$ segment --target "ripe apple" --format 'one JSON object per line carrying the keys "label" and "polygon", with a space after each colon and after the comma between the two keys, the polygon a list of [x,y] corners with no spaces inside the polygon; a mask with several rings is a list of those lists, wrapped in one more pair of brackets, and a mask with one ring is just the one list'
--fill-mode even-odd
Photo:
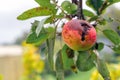
{"label": "ripe apple", "polygon": [[66,45],[72,49],[78,51],[84,51],[89,49],[95,44],[96,40],[96,30],[95,29],[91,24],[84,20],[74,19],[73,19],[69,21],[63,26],[62,35],[62,37]]}

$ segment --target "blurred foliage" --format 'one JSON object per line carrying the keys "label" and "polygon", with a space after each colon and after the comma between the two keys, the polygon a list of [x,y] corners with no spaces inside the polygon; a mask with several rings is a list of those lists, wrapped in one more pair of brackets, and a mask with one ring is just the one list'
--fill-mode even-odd
{"label": "blurred foliage", "polygon": [[118,8],[116,7],[118,6],[110,6],[104,16],[109,16],[109,18],[110,18],[114,21],[110,22],[109,22],[106,24],[107,28],[110,28],[114,30],[119,33],[120,36],[120,31],[119,27],[120,23],[120,18],[119,13],[120,15],[120,9]]}
{"label": "blurred foliage", "polygon": [[41,80],[41,76],[40,76],[44,69],[44,62],[41,58],[41,57],[37,52],[38,48],[30,44],[28,44],[24,42],[23,41],[23,45],[22,43],[24,49],[23,56],[23,61],[24,71],[23,75],[22,80]]}
{"label": "blurred foliage", "polygon": [[[120,80],[120,63],[118,64],[108,64],[108,67],[110,72],[111,80]],[[97,70],[94,70],[91,75],[91,76],[90,80],[104,80]]]}

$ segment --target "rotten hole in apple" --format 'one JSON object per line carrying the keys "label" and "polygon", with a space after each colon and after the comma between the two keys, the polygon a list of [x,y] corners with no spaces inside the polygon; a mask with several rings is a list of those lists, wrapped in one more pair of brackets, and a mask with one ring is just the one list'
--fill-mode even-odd
{"label": "rotten hole in apple", "polygon": [[82,33],[81,37],[82,36],[81,40],[84,41],[85,39],[85,35],[87,34],[87,30],[88,30],[92,27],[86,23],[80,22],[82,23],[80,23],[83,28]]}

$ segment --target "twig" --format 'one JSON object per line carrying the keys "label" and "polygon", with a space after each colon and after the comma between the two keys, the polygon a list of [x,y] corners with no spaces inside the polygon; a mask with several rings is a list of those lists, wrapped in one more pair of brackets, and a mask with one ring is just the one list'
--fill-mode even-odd
{"label": "twig", "polygon": [[[108,2],[108,0],[105,0],[101,6],[98,11],[98,16],[101,16],[100,15],[104,9],[105,9]],[[95,28],[97,26],[98,22],[100,20],[96,19],[95,23],[97,23],[97,24],[94,24],[93,25]],[[98,17],[98,18],[99,18],[100,17]]]}
{"label": "twig", "polygon": [[82,0],[79,0],[78,3],[78,8],[77,13],[78,19],[81,19],[85,20],[82,9]]}
{"label": "twig", "polygon": [[99,14],[103,13],[102,12],[105,8],[107,4],[107,0],[105,1],[104,1],[102,5],[99,9]]}
{"label": "twig", "polygon": [[61,7],[62,6],[60,6],[53,0],[52,0],[56,7],[62,11],[63,14],[64,12],[65,17],[71,19],[72,19],[72,16],[68,15]]}
{"label": "twig", "polygon": [[72,4],[73,3],[77,5],[78,3],[78,1],[76,0],[72,0]]}

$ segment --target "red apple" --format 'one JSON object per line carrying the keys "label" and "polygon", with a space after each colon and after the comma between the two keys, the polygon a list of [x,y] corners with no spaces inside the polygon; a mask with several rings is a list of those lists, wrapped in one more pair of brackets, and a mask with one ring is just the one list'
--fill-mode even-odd
{"label": "red apple", "polygon": [[74,19],[73,19],[69,21],[63,26],[62,35],[62,37],[66,45],[72,49],[78,51],[84,51],[89,49],[95,44],[96,40],[96,30],[95,29],[91,24],[84,20]]}

